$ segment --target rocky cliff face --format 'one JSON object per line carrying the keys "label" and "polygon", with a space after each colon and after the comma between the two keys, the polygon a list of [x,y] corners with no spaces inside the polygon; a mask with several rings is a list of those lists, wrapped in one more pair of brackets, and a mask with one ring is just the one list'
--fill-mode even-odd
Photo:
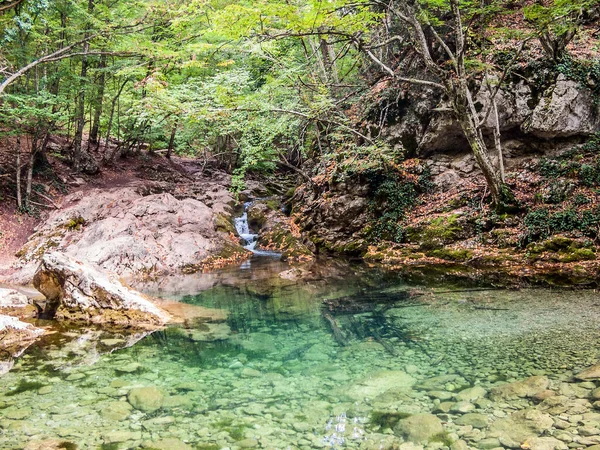
{"label": "rocky cliff face", "polygon": [[[509,170],[522,164],[524,160],[545,155],[553,155],[560,151],[582,142],[591,135],[600,131],[600,103],[596,101],[590,88],[561,74],[554,81],[541,89],[534,80],[518,79],[504,89],[500,90],[496,98],[506,166]],[[400,146],[413,152],[415,156],[429,161],[435,180],[441,189],[446,190],[463,178],[471,175],[477,169],[467,143],[460,128],[449,112],[445,111],[444,104],[433,91],[425,91],[418,95],[413,93],[408,96],[405,108],[397,108],[393,123],[381,129],[383,136],[391,145]],[[489,104],[491,93],[485,85],[478,93],[476,99],[477,105],[483,110]],[[496,118],[492,112],[486,122],[490,137]],[[493,155],[493,159],[497,160],[497,155]]]}
{"label": "rocky cliff face", "polygon": [[171,193],[155,193],[151,186],[146,185],[74,193],[64,199],[63,208],[53,213],[37,230],[20,252],[20,271],[11,278],[14,282],[26,283],[30,281],[43,255],[49,250],[62,250],[73,258],[92,264],[125,277],[142,274],[164,274],[196,269],[220,257],[226,259],[245,256],[246,252],[230,234],[231,228],[230,219],[232,199],[224,187],[220,190],[227,194],[213,200],[210,207],[205,202],[192,198],[177,198]]}
{"label": "rocky cliff face", "polygon": [[329,251],[343,253],[353,253],[365,250],[367,245],[363,231],[372,218],[369,211],[369,194],[372,188],[355,180],[355,182],[336,183],[330,186],[328,191],[322,195],[316,195],[310,186],[303,185],[296,192],[296,220],[301,229],[310,236],[316,247]]}
{"label": "rocky cliff face", "polygon": [[[539,80],[519,78],[498,94],[497,102],[507,182],[516,194],[521,211],[499,216],[488,208],[484,181],[461,130],[435,93],[428,90],[413,90],[391,99],[384,96],[384,107],[388,109],[388,123],[379,126],[381,134],[395,151],[415,160],[391,161],[383,172],[370,177],[348,174],[344,180],[328,175],[336,169],[321,167],[313,185],[305,184],[296,191],[294,211],[298,214],[296,222],[319,248],[335,252],[354,253],[379,261],[391,261],[398,266],[443,264],[445,272],[462,263],[488,269],[505,266],[511,277],[520,277],[525,266],[535,278],[540,271],[548,274],[547,283],[588,283],[598,276],[597,228],[600,221],[597,194],[600,183],[600,103],[596,92],[578,82],[558,74],[553,80],[542,85]],[[420,172],[405,171],[401,166],[410,161],[427,166],[433,188],[420,189],[414,180],[420,177]],[[490,91],[485,87],[476,94],[477,105],[483,110],[490,101]],[[387,200],[378,198],[382,177],[388,177]],[[387,213],[389,228],[383,233],[376,231],[376,226]],[[493,113],[487,120],[487,129],[490,136],[496,119]],[[498,165],[498,155],[492,150],[491,159]],[[415,189],[403,190],[404,183],[411,183]],[[401,213],[394,213],[395,206],[400,206]],[[361,166],[369,165],[369,161],[360,161]],[[340,162],[342,172],[346,163]]]}

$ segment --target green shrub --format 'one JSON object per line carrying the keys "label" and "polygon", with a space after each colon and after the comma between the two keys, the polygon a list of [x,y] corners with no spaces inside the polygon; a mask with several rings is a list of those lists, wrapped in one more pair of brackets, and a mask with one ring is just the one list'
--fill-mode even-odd
{"label": "green shrub", "polygon": [[525,239],[526,243],[548,238],[550,236],[556,233],[578,231],[588,237],[595,238],[599,236],[600,230],[600,206],[593,209],[585,210],[581,212],[571,209],[550,213],[548,209],[544,208],[535,209],[528,212],[524,219],[524,223],[527,228],[528,232]]}
{"label": "green shrub", "polygon": [[399,173],[391,170],[367,171],[365,175],[371,188],[370,212],[375,219],[370,231],[370,237],[376,242],[387,240],[400,243],[405,237],[405,231],[402,223],[408,211],[419,203],[419,196],[423,193],[429,191],[432,187],[431,177],[429,169],[419,164],[410,166],[405,173],[404,169]]}

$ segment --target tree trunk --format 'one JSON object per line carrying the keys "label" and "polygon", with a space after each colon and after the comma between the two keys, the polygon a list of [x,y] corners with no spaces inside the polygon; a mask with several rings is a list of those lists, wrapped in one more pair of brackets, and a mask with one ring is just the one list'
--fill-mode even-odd
{"label": "tree trunk", "polygon": [[94,114],[89,139],[90,144],[95,144],[97,150],[99,146],[99,124],[103,109],[103,100],[105,88],[106,76],[105,72],[106,64],[106,55],[102,55],[98,67],[100,71],[100,74],[98,79],[97,94],[95,102]]}
{"label": "tree trunk", "polygon": [[171,155],[174,148],[174,143],[178,124],[177,120],[173,126],[171,133],[167,151],[166,156],[169,160],[171,157]]}
{"label": "tree trunk", "polygon": [[[73,145],[72,156],[73,168],[77,171],[81,171],[92,174],[97,172],[98,168],[90,154],[82,148],[83,132],[85,124],[85,89],[88,82],[87,78],[88,64],[88,59],[86,55],[82,56],[79,91],[77,97],[75,119],[75,135]],[[89,40],[86,40],[83,45],[83,54],[88,53],[90,47]],[[88,13],[92,14],[94,7],[93,0],[89,0],[88,5]],[[90,33],[86,33],[87,38]]]}
{"label": "tree trunk", "polygon": [[32,190],[32,181],[35,159],[37,151],[37,139],[33,139],[32,143],[31,150],[27,172],[26,188],[25,201],[26,208],[29,204],[30,199]]}
{"label": "tree trunk", "polygon": [[333,49],[331,44],[328,43],[326,39],[320,37],[320,47],[323,69],[326,77],[331,78],[332,82],[338,83],[339,81],[336,64],[335,63],[335,53]]}
{"label": "tree trunk", "polygon": [[104,162],[108,162],[112,160],[116,152],[111,152],[108,147],[110,139],[115,109],[119,98],[123,90],[129,79],[126,79],[121,85],[117,93],[113,98],[111,104],[111,110],[108,123],[107,130],[105,148],[104,156],[103,158]]}
{"label": "tree trunk", "polygon": [[498,166],[500,178],[503,183],[505,183],[505,173],[503,157],[502,145],[501,141],[500,124],[499,117],[497,105],[495,98],[492,99],[495,117],[495,124],[493,132],[495,144],[498,156]]}
{"label": "tree trunk", "polygon": [[473,111],[469,104],[469,94],[465,79],[449,85],[447,91],[449,93],[456,119],[460,126],[469,144],[474,155],[475,159],[485,178],[492,197],[492,202],[495,207],[500,209],[507,205],[514,203],[514,199],[510,190],[503,181],[498,171],[496,171],[488,154],[488,150],[478,125],[479,118]]}
{"label": "tree trunk", "polygon": [[[81,78],[79,90],[77,97],[75,119],[75,134],[73,146],[73,164],[76,171],[81,170],[81,160],[83,133],[85,122],[85,87],[87,75],[87,68],[88,64],[87,57],[83,55],[82,59],[80,77]],[[89,43],[85,42],[82,52],[87,53],[89,50]]]}
{"label": "tree trunk", "polygon": [[16,154],[16,184],[17,206],[21,210],[23,205],[22,203],[21,182],[21,145],[20,138],[19,134],[16,138],[16,144],[15,148]]}

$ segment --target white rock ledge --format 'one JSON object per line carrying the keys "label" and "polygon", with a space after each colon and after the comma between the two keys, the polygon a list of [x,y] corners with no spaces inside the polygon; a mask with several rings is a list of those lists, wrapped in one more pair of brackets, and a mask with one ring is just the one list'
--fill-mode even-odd
{"label": "white rock ledge", "polygon": [[14,317],[4,315],[0,315],[0,349],[6,350],[10,353],[17,353],[24,347],[26,347],[46,331],[35,327],[29,323],[23,322]]}
{"label": "white rock ledge", "polygon": [[140,293],[125,286],[113,275],[108,275],[91,266],[75,260],[62,253],[56,252],[45,254],[34,277],[34,286],[48,299],[44,313],[47,317],[62,320],[84,321],[91,323],[109,323],[126,326],[160,326],[172,320],[169,314],[154,304]]}

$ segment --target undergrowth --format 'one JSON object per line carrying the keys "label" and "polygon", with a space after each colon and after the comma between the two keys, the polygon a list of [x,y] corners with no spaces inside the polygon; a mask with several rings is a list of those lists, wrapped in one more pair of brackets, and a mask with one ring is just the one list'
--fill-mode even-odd
{"label": "undergrowth", "polygon": [[369,183],[372,188],[372,194],[370,202],[370,211],[375,219],[370,233],[372,238],[377,242],[384,240],[400,242],[405,238],[405,232],[403,222],[409,210],[419,203],[421,194],[432,189],[432,185],[430,171],[417,160],[407,160],[402,166],[402,170],[395,172],[374,173],[368,174]]}

